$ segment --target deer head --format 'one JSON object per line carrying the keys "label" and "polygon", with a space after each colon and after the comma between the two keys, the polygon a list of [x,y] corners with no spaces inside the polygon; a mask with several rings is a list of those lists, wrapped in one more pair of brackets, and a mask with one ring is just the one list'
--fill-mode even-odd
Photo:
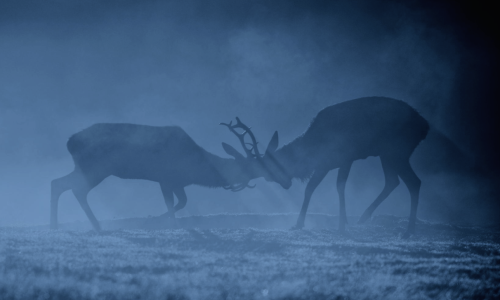
{"label": "deer head", "polygon": [[[220,123],[220,125],[226,126],[231,132],[237,136],[247,156],[245,157],[231,146],[223,142],[222,145],[227,154],[232,156],[244,166],[245,171],[249,173],[251,178],[263,177],[268,181],[278,182],[284,189],[289,189],[292,183],[292,178],[275,158],[274,155],[278,147],[278,132],[276,131],[270,141],[264,154],[265,155],[260,154],[257,144],[259,144],[251,130],[251,128],[242,123],[238,117],[236,117],[236,124],[228,123]],[[237,190],[243,189],[246,187],[255,187],[247,184],[238,186]],[[246,134],[250,137],[251,143],[244,142]],[[239,133],[237,129],[243,130]]]}

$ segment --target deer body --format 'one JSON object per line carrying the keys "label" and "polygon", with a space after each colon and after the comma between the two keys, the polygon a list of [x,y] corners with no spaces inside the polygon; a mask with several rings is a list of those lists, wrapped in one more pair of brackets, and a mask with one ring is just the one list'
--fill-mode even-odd
{"label": "deer body", "polygon": [[[403,180],[409,189],[411,198],[411,209],[409,227],[405,237],[414,232],[420,185],[420,181],[409,164],[409,158],[416,147],[426,136],[429,129],[427,121],[405,102],[385,97],[367,97],[344,102],[327,107],[318,113],[306,131],[292,142],[273,152],[266,153],[263,159],[266,169],[276,169],[276,165],[291,178],[309,179],[305,192],[304,202],[295,228],[302,228],[310,199],[313,192],[329,171],[338,168],[337,189],[339,194],[340,210],[339,230],[344,231],[346,222],[345,199],[345,184],[352,164],[355,160],[364,159],[370,156],[379,156],[381,160],[386,182],[383,191],[363,214],[359,222],[363,222],[369,219],[374,210],[394,189],[399,183],[399,177]],[[277,181],[271,171],[264,176],[268,181]],[[274,138],[277,145],[277,132]]]}
{"label": "deer body", "polygon": [[[187,198],[183,187],[193,184],[210,187],[224,187],[238,190],[245,186],[251,178],[247,174],[244,159],[229,159],[221,158],[208,152],[194,142],[180,127],[172,126],[159,127],[130,124],[103,124],[96,124],[70,137],[67,143],[67,147],[73,158],[75,168],[73,172],[63,177],[52,181],[51,198],[51,228],[57,228],[57,213],[58,199],[63,192],[71,189],[96,230],[100,230],[99,224],[87,203],[87,193],[107,177],[112,175],[126,179],[141,179],[159,182],[168,210],[169,216],[174,217],[176,211],[186,206]],[[173,194],[177,196],[178,202],[175,208]],[[228,149],[233,147],[223,143],[224,149]]]}

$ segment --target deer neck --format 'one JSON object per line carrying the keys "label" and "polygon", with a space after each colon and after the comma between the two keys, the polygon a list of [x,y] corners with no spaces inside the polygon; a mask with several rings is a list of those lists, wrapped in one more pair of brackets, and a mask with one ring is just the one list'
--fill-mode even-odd
{"label": "deer neck", "polygon": [[274,155],[277,161],[292,177],[301,179],[305,179],[309,178],[312,174],[314,169],[313,156],[310,147],[306,146],[301,136],[293,141],[279,149],[278,149]]}

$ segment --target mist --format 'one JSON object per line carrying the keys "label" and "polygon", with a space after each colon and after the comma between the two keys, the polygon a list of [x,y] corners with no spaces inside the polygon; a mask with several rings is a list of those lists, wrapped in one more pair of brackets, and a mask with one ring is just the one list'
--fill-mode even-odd
{"label": "mist", "polygon": [[[494,223],[498,212],[497,186],[499,161],[496,155],[498,147],[491,142],[495,126],[491,101],[496,95],[493,86],[499,76],[492,73],[498,66],[496,38],[485,24],[475,22],[473,11],[465,15],[464,8],[444,2],[419,4],[390,1],[373,3],[369,1],[312,2],[278,1],[141,1],[5,1],[0,4],[0,163],[0,226],[40,225],[49,223],[50,181],[72,172],[74,165],[65,145],[70,136],[96,123],[130,123],[159,126],[177,125],[184,129],[199,146],[216,155],[229,158],[220,145],[225,142],[239,149],[238,140],[219,122],[228,122],[237,116],[254,131],[263,152],[274,131],[279,131],[280,147],[305,131],[316,114],[325,106],[365,96],[384,96],[404,100],[428,120],[434,133],[417,148],[411,162],[423,182],[418,217],[449,222]],[[288,191],[276,184],[255,179],[256,188],[237,192],[194,186],[186,187],[188,203],[176,216],[187,216],[226,213],[298,213],[306,184],[296,180]],[[158,183],[109,177],[89,193],[89,204],[99,220],[156,216],[167,212]],[[347,215],[359,216],[384,186],[379,158],[355,161],[346,186]],[[335,187],[336,171],[331,171],[314,194],[308,211],[338,215],[338,198]],[[376,214],[408,215],[410,203],[406,187],[401,184],[377,210]],[[87,221],[86,217],[73,195],[67,191],[59,201],[60,222]]]}

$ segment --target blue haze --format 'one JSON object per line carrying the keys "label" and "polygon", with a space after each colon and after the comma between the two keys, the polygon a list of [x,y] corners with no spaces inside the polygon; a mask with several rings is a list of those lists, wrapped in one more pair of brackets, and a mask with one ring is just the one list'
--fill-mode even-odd
{"label": "blue haze", "polygon": [[[0,225],[48,224],[49,218],[50,181],[72,171],[73,164],[65,143],[71,135],[97,122],[125,122],[160,126],[177,125],[183,128],[198,144],[214,154],[226,157],[220,142],[226,142],[239,149],[238,141],[218,122],[228,122],[237,116],[253,129],[262,146],[266,145],[276,129],[280,135],[280,146],[304,132],[317,111],[329,105],[363,96],[386,96],[404,100],[417,109],[468,160],[482,155],[469,137],[461,138],[457,131],[460,127],[461,111],[456,107],[457,77],[467,53],[452,23],[435,27],[434,10],[390,1],[373,4],[369,1],[314,2],[310,4],[281,1],[140,1],[5,1],[0,7]],[[305,185],[296,180],[290,190],[284,190],[278,185],[257,179],[257,188],[236,193],[223,190],[192,186],[187,188],[188,204],[177,216],[223,213],[275,213],[299,211]],[[89,194],[89,203],[99,220],[163,214],[166,210],[158,183],[108,178]],[[348,215],[359,215],[383,188],[383,177],[378,157],[354,163],[346,191]],[[449,221],[449,212],[434,209],[435,202],[455,207],[454,196],[465,194],[457,186],[474,196],[477,186],[463,186],[463,179],[446,183],[449,177],[442,177],[443,189],[436,185],[437,180],[421,167],[423,189],[419,217]],[[328,175],[313,196],[308,212],[339,214],[334,172]],[[406,188],[401,184],[378,209],[375,214],[408,215],[410,202]],[[60,199],[59,211],[60,223],[86,219],[74,196],[67,191]],[[423,161],[430,154],[420,153]]]}

